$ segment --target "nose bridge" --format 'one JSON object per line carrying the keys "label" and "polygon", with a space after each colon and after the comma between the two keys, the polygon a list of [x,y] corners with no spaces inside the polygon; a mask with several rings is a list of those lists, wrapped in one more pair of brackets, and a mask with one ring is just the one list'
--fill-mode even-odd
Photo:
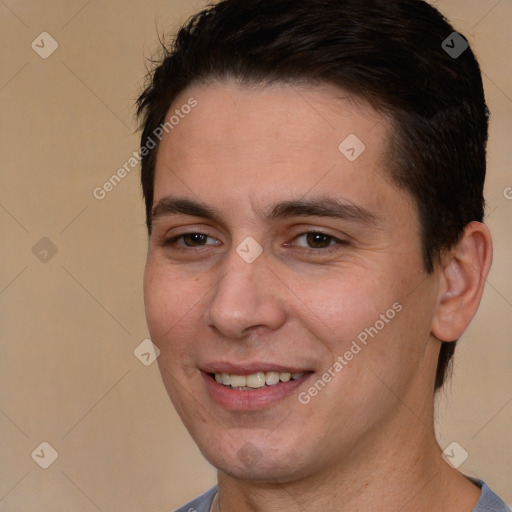
{"label": "nose bridge", "polygon": [[269,284],[271,272],[267,267],[267,262],[263,253],[256,255],[256,248],[251,240],[246,240],[234,247],[226,257],[223,274],[217,282],[208,307],[208,323],[214,326],[225,336],[237,338],[244,336],[244,331],[251,327],[260,326],[276,329],[284,320],[284,311],[282,307],[282,301],[277,300],[276,294],[277,290]]}

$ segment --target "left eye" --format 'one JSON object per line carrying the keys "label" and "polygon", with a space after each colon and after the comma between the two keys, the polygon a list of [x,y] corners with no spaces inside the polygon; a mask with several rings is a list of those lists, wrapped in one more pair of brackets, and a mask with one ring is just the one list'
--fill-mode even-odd
{"label": "left eye", "polygon": [[[305,237],[305,240],[309,248],[316,249],[322,249],[327,248],[333,245],[341,244],[345,243],[343,241],[338,239],[331,235],[321,232],[306,232],[296,237],[296,240]],[[301,245],[302,248],[306,246]]]}

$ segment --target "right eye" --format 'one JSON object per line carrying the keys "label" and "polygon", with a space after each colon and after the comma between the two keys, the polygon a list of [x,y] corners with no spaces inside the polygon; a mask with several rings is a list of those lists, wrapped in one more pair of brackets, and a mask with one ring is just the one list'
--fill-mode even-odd
{"label": "right eye", "polygon": [[[207,245],[206,242],[209,238],[215,240],[214,238],[202,233],[190,232],[192,233],[186,233],[172,237],[164,241],[164,245],[170,247],[178,247],[182,250],[187,250],[185,248],[192,248]],[[177,243],[179,240],[183,240],[183,244]],[[218,245],[217,240],[215,245]]]}

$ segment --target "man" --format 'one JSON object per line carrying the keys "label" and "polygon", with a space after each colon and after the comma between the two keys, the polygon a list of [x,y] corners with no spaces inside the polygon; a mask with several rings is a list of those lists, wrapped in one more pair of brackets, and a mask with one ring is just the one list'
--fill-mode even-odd
{"label": "man", "polygon": [[479,68],[468,44],[431,5],[419,0],[253,0],[226,0],[195,16],[180,31],[173,49],[165,53],[138,102],[142,121],[142,181],[150,239],[144,286],[147,320],[152,340],[160,348],[159,366],[172,403],[206,459],[218,469],[218,486],[183,507],[181,511],[416,511],[508,511],[507,507],[482,481],[467,478],[444,461],[434,433],[434,393],[443,385],[455,345],[477,311],[492,258],[491,235],[482,221],[488,115]]}

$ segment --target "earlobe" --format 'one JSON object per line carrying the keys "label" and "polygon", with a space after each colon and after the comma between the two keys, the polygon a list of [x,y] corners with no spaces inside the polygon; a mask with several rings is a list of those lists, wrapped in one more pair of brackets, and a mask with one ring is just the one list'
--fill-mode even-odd
{"label": "earlobe", "polygon": [[432,324],[432,334],[441,341],[453,341],[459,338],[466,329],[477,311],[482,297],[485,283],[492,261],[492,240],[490,232],[485,224],[478,222],[472,222],[467,225],[461,238],[457,244],[445,254],[443,258],[440,279],[439,295],[437,309]]}

